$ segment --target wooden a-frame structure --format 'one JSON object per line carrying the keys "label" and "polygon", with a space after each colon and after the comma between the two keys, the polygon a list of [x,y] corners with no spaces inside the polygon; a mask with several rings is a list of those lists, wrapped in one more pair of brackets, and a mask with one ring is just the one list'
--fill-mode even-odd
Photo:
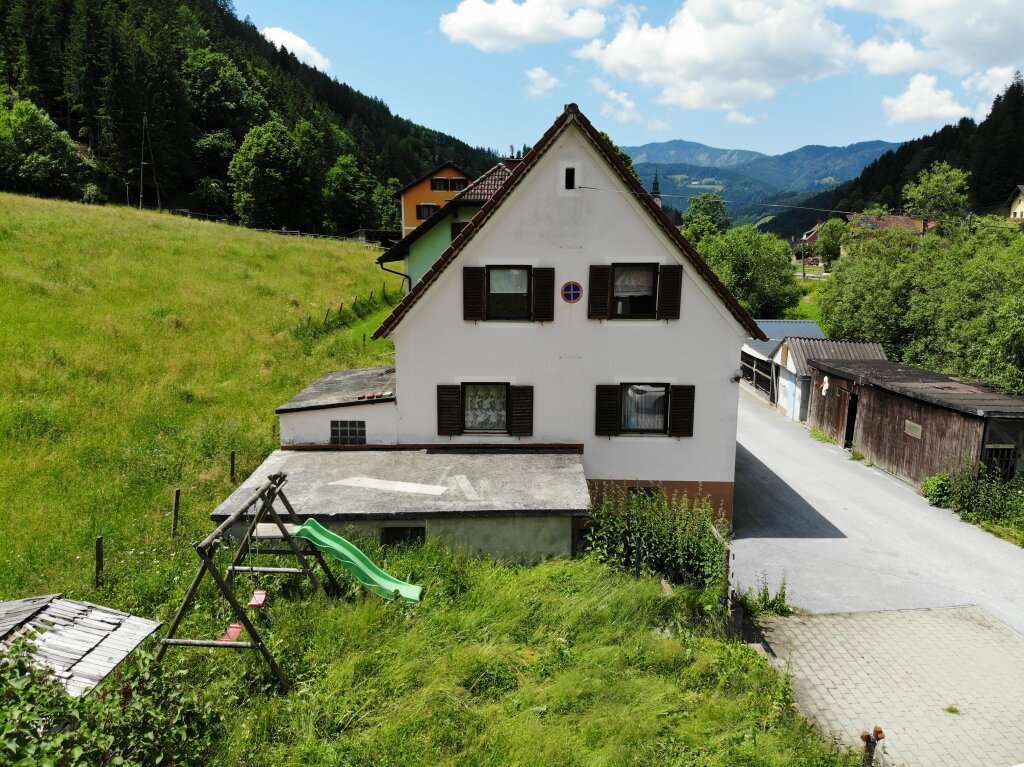
{"label": "wooden a-frame structure", "polygon": [[[340,594],[340,586],[317,548],[298,544],[290,531],[301,522],[283,491],[288,476],[280,473],[272,475],[209,535],[194,547],[201,562],[199,569],[169,627],[156,658],[160,662],[169,646],[204,647],[258,651],[277,679],[281,692],[287,689],[288,681],[231,587],[235,573],[244,572],[277,575],[301,575],[310,580],[316,589],[322,589],[328,594]],[[221,639],[192,639],[175,637],[180,623],[194,600],[203,579],[208,572],[239,622],[230,627]],[[223,573],[218,570],[213,559],[231,526],[246,518],[247,524],[230,564]],[[298,560],[298,567],[273,567],[243,564],[250,554],[290,555]],[[271,538],[283,540],[288,548],[252,549],[253,540]],[[320,565],[328,586],[323,586],[307,557],[311,557]],[[273,505],[279,500],[284,508],[289,527]],[[261,531],[260,526],[268,517],[272,528],[269,534]],[[248,641],[239,641],[237,637],[243,628],[248,636]]]}

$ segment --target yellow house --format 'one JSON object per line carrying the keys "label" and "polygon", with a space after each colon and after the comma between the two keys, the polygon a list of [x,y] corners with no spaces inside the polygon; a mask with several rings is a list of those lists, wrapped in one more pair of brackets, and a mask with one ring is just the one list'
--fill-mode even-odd
{"label": "yellow house", "polygon": [[409,183],[399,191],[403,237],[411,232],[440,209],[445,204],[466,188],[470,180],[465,172],[450,162],[445,162],[421,177]]}
{"label": "yellow house", "polygon": [[1018,185],[1009,197],[1009,218],[1018,222],[1024,223],[1024,185]]}

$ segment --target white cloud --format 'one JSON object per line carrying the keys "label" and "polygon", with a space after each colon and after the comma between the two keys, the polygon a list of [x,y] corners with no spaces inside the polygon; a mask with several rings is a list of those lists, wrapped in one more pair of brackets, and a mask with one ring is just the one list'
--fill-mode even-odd
{"label": "white cloud", "polygon": [[927,56],[910,42],[902,38],[889,42],[882,41],[877,38],[873,38],[866,41],[859,46],[857,52],[858,57],[867,67],[872,74],[892,74],[919,69],[927,65]]}
{"label": "white cloud", "polygon": [[671,127],[669,123],[660,119],[653,119],[647,122],[646,126],[651,132],[663,133],[668,131]]}
{"label": "white cloud", "polygon": [[604,28],[605,16],[599,11],[611,1],[609,0],[491,0],[462,0],[455,10],[440,17],[440,29],[452,42],[469,44],[485,52],[504,51],[514,49],[531,43],[552,42],[568,38],[588,39],[600,34]]}
{"label": "white cloud", "polygon": [[326,71],[330,66],[330,60],[307,40],[288,30],[280,27],[265,27],[260,31],[263,36],[278,47],[284,47],[292,53],[301,61],[322,71]]}
{"label": "white cloud", "polygon": [[983,72],[977,72],[969,76],[961,82],[965,90],[977,92],[993,98],[1004,91],[1014,77],[1015,69],[1011,66],[1004,66],[1000,67],[992,67]]}
{"label": "white cloud", "polygon": [[542,67],[538,66],[531,69],[526,72],[527,81],[527,94],[533,97],[542,97],[548,93],[560,84],[559,79]]}
{"label": "white cloud", "polygon": [[937,88],[937,76],[920,73],[911,78],[905,91],[897,97],[884,97],[882,103],[890,122],[895,123],[909,122],[919,120],[954,120],[966,115],[970,110],[957,102],[951,90]]}
{"label": "white cloud", "polygon": [[751,125],[757,122],[755,118],[742,112],[735,110],[731,110],[726,117],[727,121],[734,124],[743,125]]}
{"label": "white cloud", "polygon": [[599,78],[592,78],[591,83],[593,88],[604,97],[601,109],[601,114],[621,123],[633,123],[642,121],[642,117],[637,110],[636,102],[629,94],[615,89]]}
{"label": "white cloud", "polygon": [[619,30],[609,39],[596,39],[577,51],[578,57],[594,61],[605,71],[626,79],[658,87],[660,102],[690,108],[710,108],[734,111],[742,104],[773,97],[786,82],[812,80],[843,70],[856,51],[852,42],[841,26],[827,18],[820,0],[748,0],[727,3],[716,0],[687,0],[665,26],[641,23],[639,9],[628,7]]}
{"label": "white cloud", "polygon": [[[969,4],[959,0],[825,0],[832,5],[878,15],[901,27],[900,39],[888,44],[875,41],[878,45],[898,46],[890,53],[896,62],[903,56],[918,60],[905,66],[912,68],[924,65],[959,74],[1020,62],[1021,42],[1024,37],[1024,14],[1019,4],[1002,0],[972,0]],[[905,39],[910,32],[917,39],[914,43]]]}

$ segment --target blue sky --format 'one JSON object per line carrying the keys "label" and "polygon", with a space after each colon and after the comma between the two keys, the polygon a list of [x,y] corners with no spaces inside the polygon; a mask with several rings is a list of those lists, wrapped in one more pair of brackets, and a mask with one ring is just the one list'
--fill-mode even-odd
{"label": "blue sky", "polygon": [[778,153],[812,143],[838,145],[877,138],[895,141],[918,137],[964,115],[983,116],[992,97],[1024,63],[1024,11],[1000,0],[722,0],[653,0],[642,6],[611,0],[458,0],[363,2],[352,0],[235,0],[236,10],[274,40],[337,79],[386,102],[396,113],[476,144],[500,149],[534,143],[567,102],[574,101],[619,143],[627,145],[681,138],[718,146]]}

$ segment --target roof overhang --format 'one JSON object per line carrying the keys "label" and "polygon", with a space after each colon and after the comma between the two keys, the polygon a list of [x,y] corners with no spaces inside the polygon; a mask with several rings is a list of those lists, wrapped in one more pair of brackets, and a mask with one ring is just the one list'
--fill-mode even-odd
{"label": "roof overhang", "polygon": [[334,521],[355,520],[390,520],[465,517],[580,516],[589,514],[590,498],[580,453],[575,450],[544,452],[517,450],[517,444],[505,445],[513,452],[496,450],[476,451],[454,445],[429,449],[276,451],[210,515],[220,521],[258,488],[268,475],[283,472],[288,475],[287,496],[299,517]]}

